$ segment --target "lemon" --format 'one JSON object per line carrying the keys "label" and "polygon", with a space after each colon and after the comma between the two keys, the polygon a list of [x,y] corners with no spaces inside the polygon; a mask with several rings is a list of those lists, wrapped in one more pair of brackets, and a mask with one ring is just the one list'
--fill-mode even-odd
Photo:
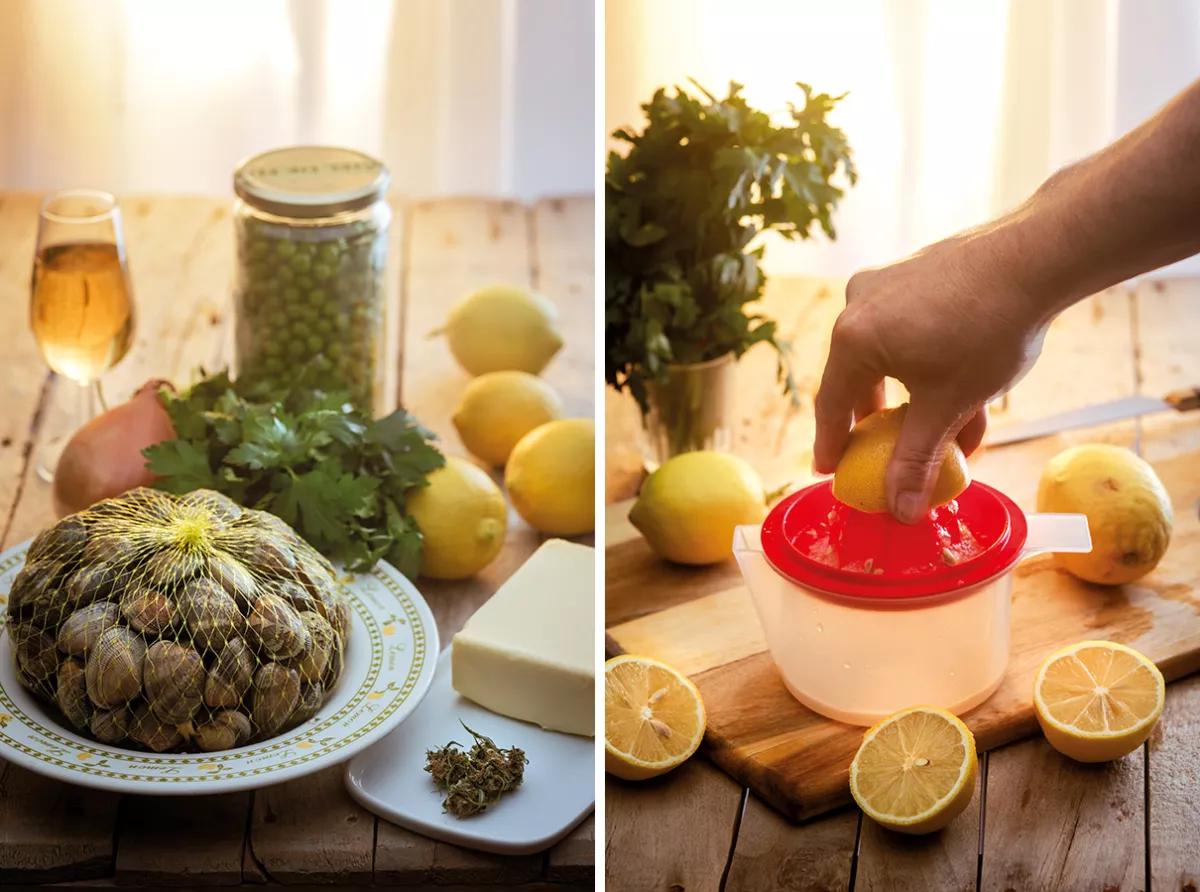
{"label": "lemon", "polygon": [[1065,449],[1048,462],[1040,479],[1037,498],[1038,512],[1082,513],[1087,516],[1092,542],[1092,552],[1084,554],[1056,554],[1055,559],[1061,567],[1083,580],[1103,584],[1118,584],[1133,581],[1147,574],[1158,564],[1169,544],[1173,523],[1173,514],[1169,496],[1151,466],[1128,449],[1108,444],[1086,444]]}
{"label": "lemon", "polygon": [[605,770],[625,780],[645,780],[669,771],[686,761],[696,750],[702,741],[706,724],[706,712],[700,693],[691,680],[667,664],[647,657],[624,655],[607,660],[605,666]]}
{"label": "lemon", "polygon": [[941,830],[966,808],[973,797],[978,763],[973,734],[956,716],[944,709],[930,706],[915,706],[890,715],[867,731],[850,767],[850,787],[852,796],[866,815],[891,830],[909,834],[923,834]]}
{"label": "lemon", "polygon": [[422,576],[438,579],[461,579],[474,575],[494,559],[504,545],[507,523],[507,508],[501,491],[485,471],[461,458],[448,457],[444,466],[433,471],[427,478],[428,485],[411,491],[406,502],[407,510],[417,524],[423,536]]}
{"label": "lemon", "polygon": [[523,287],[495,285],[473,292],[453,307],[443,328],[438,332],[446,335],[451,351],[461,366],[473,376],[503,370],[520,370],[538,375],[564,343],[557,326],[557,310],[546,297]]}
{"label": "lemon", "polygon": [[560,419],[543,424],[522,437],[512,451],[505,470],[505,481],[513,506],[524,520],[540,532],[561,536],[573,536],[593,531],[595,524],[595,428],[592,419]]}
{"label": "lemon", "polygon": [[[886,474],[908,407],[907,403],[894,408],[878,411],[859,421],[851,431],[845,451],[835,471],[832,492],[836,499],[853,508],[867,513],[883,513],[888,511]],[[931,506],[941,505],[959,496],[971,482],[963,452],[956,441],[951,441],[947,446],[931,497]]]}
{"label": "lemon", "polygon": [[486,373],[471,380],[464,391],[452,420],[466,448],[474,455],[493,466],[503,466],[517,442],[527,433],[542,424],[560,417],[563,410],[562,402],[556,391],[540,377],[523,371],[509,370]]}
{"label": "lemon", "polygon": [[733,532],[736,525],[760,523],[766,515],[765,497],[762,482],[748,462],[730,454],[711,451],[694,451],[675,456],[664,463],[647,478],[628,518],[658,556],[678,563],[700,565],[721,561],[731,557]]}
{"label": "lemon", "polygon": [[1165,685],[1163,676],[1153,662],[1132,648],[1111,641],[1084,641],[1058,650],[1041,665],[1034,683],[1034,704],[1039,723],[1048,742],[1061,753],[1080,762],[1101,762],[1120,758],[1135,750],[1148,738],[1164,707]]}

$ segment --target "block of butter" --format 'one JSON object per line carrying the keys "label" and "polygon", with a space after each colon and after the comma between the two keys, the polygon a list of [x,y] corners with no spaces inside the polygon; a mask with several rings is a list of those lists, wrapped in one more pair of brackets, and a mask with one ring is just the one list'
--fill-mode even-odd
{"label": "block of butter", "polygon": [[547,729],[594,737],[595,639],[595,549],[556,538],[545,542],[468,621],[452,642],[452,685],[459,693],[491,711],[537,724]]}

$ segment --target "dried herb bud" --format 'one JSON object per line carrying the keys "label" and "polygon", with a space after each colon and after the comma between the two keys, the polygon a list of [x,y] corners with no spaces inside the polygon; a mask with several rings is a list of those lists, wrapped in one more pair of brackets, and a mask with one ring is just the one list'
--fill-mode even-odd
{"label": "dried herb bud", "polygon": [[463,723],[463,727],[473,736],[474,742],[469,751],[464,752],[458,742],[452,741],[438,749],[428,751],[425,769],[431,776],[437,788],[446,794],[442,805],[445,811],[459,818],[469,817],[482,812],[499,800],[502,795],[515,789],[522,783],[524,768],[528,761],[523,751],[515,746],[507,749],[500,748],[489,738],[474,731]]}

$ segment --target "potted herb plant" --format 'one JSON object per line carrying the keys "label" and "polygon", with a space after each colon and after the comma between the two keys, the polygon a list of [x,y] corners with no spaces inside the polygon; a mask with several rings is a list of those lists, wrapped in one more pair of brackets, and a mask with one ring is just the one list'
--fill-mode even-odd
{"label": "potted herb plant", "polygon": [[613,133],[629,150],[609,154],[605,184],[606,222],[606,381],[618,390],[628,389],[640,406],[649,441],[649,459],[658,463],[673,455],[697,449],[728,449],[731,443],[732,370],[737,359],[754,344],[768,343],[778,351],[778,378],[786,394],[795,398],[787,345],[779,336],[774,322],[750,308],[763,291],[761,232],[774,231],[789,239],[808,239],[817,226],[831,239],[836,238],[831,216],[844,191],[837,183],[855,183],[856,173],[845,134],[826,120],[841,97],[817,92],[800,82],[803,104],[789,104],[789,122],[780,125],[745,101],[736,82],[721,100],[693,82],[699,96],[676,86],[672,94],[661,88],[645,106],[646,125],[640,133],[624,128]]}

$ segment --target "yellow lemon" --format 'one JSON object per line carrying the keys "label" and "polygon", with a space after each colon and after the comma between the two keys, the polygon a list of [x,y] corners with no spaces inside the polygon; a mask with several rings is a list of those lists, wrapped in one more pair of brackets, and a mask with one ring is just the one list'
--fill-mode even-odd
{"label": "yellow lemon", "polygon": [[578,535],[592,531],[595,524],[595,428],[592,419],[560,419],[543,424],[526,434],[512,450],[505,471],[505,481],[513,506],[524,520],[540,532],[561,536]]}
{"label": "yellow lemon", "polygon": [[689,678],[668,665],[647,657],[624,655],[607,660],[605,666],[605,770],[625,780],[645,780],[662,774],[680,765],[694,753],[702,741],[706,724],[705,708],[699,691]]}
{"label": "yellow lemon", "polygon": [[507,370],[483,374],[469,382],[452,417],[453,422],[466,448],[474,455],[493,466],[503,466],[517,442],[528,432],[545,423],[559,418],[563,411],[562,401],[555,390],[541,378],[524,371]]}
{"label": "yellow lemon", "polygon": [[704,565],[728,559],[732,554],[733,531],[737,525],[760,523],[766,515],[765,495],[761,481],[752,467],[742,459],[729,454],[711,451],[694,451],[675,456],[664,463],[647,478],[629,515],[630,522],[639,530],[653,551],[661,557],[683,564]]}
{"label": "yellow lemon", "polygon": [[1111,641],[1084,641],[1056,651],[1040,667],[1034,683],[1034,701],[1037,717],[1048,742],[1062,754],[1081,762],[1101,762],[1120,758],[1135,750],[1148,738],[1164,707],[1165,685],[1163,676],[1153,662],[1132,648]]}
{"label": "yellow lemon", "polygon": [[915,706],[892,714],[867,731],[850,767],[850,787],[852,795],[865,815],[891,830],[909,834],[923,834],[941,830],[966,808],[973,797],[978,763],[973,734],[956,716],[944,709],[930,706]]}
{"label": "yellow lemon", "polygon": [[406,500],[407,510],[417,524],[423,536],[422,575],[437,579],[461,579],[474,575],[494,559],[504,545],[507,523],[507,508],[501,491],[486,472],[464,459],[449,456],[444,466],[432,472],[427,479],[429,485],[411,491]]}
{"label": "yellow lemon", "polygon": [[1173,514],[1169,496],[1151,466],[1128,449],[1108,444],[1086,444],[1065,449],[1048,462],[1040,479],[1037,498],[1038,512],[1082,513],[1087,516],[1092,542],[1092,552],[1085,554],[1056,554],[1055,559],[1061,567],[1083,580],[1103,584],[1119,584],[1135,580],[1152,571],[1168,548],[1173,524]]}
{"label": "yellow lemon", "polygon": [[[908,408],[908,403],[897,407],[876,412],[859,421],[851,431],[845,451],[835,471],[832,491],[835,498],[854,509],[871,513],[887,513],[886,473]],[[947,446],[931,497],[931,506],[944,504],[960,495],[971,482],[964,454],[956,441],[952,441]]]}
{"label": "yellow lemon", "polygon": [[523,287],[495,285],[473,292],[452,308],[441,333],[446,335],[451,351],[461,366],[472,375],[504,370],[520,370],[538,375],[562,346],[563,340],[557,325],[557,310],[546,297]]}

